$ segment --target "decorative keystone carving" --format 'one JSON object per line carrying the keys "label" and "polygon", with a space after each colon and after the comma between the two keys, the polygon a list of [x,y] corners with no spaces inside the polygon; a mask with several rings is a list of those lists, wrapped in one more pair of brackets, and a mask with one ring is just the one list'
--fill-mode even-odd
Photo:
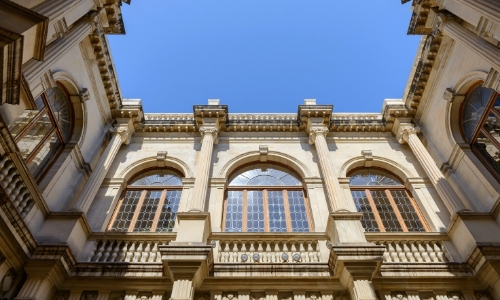
{"label": "decorative keystone carving", "polygon": [[410,124],[407,125],[401,124],[397,135],[397,138],[400,144],[405,144],[403,143],[408,142],[408,139],[409,135],[413,134],[417,134],[420,132],[420,128],[418,126],[414,126]]}
{"label": "decorative keystone carving", "polygon": [[454,101],[455,95],[456,95],[454,90],[450,88],[448,88],[444,91],[443,96],[443,100],[444,98],[447,102],[452,103]]}
{"label": "decorative keystone carving", "polygon": [[319,135],[326,137],[329,131],[327,127],[326,126],[324,127],[312,127],[310,128],[309,137],[309,144],[315,144],[316,138]]}
{"label": "decorative keystone carving", "polygon": [[80,100],[83,104],[86,101],[90,100],[90,94],[87,88],[83,88],[80,92],[79,94]]}
{"label": "decorative keystone carving", "polygon": [[260,161],[264,162],[267,161],[268,150],[268,146],[266,145],[259,145],[260,159]]}
{"label": "decorative keystone carving", "polygon": [[484,83],[483,82],[483,87],[488,88],[494,89],[498,92],[500,93],[500,72],[499,72],[493,68],[491,68],[490,71],[487,76]]}
{"label": "decorative keystone carving", "polygon": [[157,159],[158,167],[165,167],[165,161],[167,157],[168,153],[167,151],[158,151],[157,154]]}
{"label": "decorative keystone carving", "polygon": [[131,135],[130,129],[127,127],[121,126],[116,128],[114,127],[110,128],[109,131],[112,134],[116,134],[120,135],[122,142],[123,143],[128,144],[130,143]]}
{"label": "decorative keystone carving", "polygon": [[210,126],[211,127],[206,127],[202,126],[199,130],[203,140],[206,135],[211,135],[214,141],[214,145],[218,143],[218,138],[217,140],[218,134],[218,128]]}
{"label": "decorative keystone carving", "polygon": [[372,151],[370,150],[362,150],[361,153],[363,156],[365,160],[364,168],[365,167],[371,167],[373,164],[373,160]]}
{"label": "decorative keystone carving", "polygon": [[43,74],[41,79],[45,90],[46,89],[57,87],[57,84],[55,80],[51,71],[49,70]]}
{"label": "decorative keystone carving", "polygon": [[483,16],[481,16],[477,26],[476,28],[476,32],[479,36],[486,37],[490,37],[494,35],[491,32],[493,22],[487,18]]}
{"label": "decorative keystone carving", "polygon": [[62,37],[66,34],[68,30],[66,21],[64,17],[54,22],[55,34],[54,34],[57,38],[61,38]]}

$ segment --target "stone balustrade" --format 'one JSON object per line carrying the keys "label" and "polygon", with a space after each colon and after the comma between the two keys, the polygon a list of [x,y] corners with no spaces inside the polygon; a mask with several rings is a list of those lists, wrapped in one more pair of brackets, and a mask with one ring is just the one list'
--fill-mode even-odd
{"label": "stone balustrade", "polygon": [[216,263],[304,263],[325,262],[320,253],[320,241],[317,239],[306,238],[294,240],[285,237],[281,238],[269,239],[265,236],[260,238],[250,239],[239,238],[221,239],[216,241],[216,250],[214,254]]}
{"label": "stone balustrade", "polygon": [[139,234],[123,234],[118,233],[114,234],[106,234],[106,236],[101,238],[95,238],[92,248],[88,256],[87,262],[95,262],[118,263],[124,262],[141,263],[161,263],[161,256],[159,250],[159,245],[168,245],[171,240],[175,239],[175,235],[148,235],[144,236]]}
{"label": "stone balustrade", "polygon": [[22,178],[13,162],[7,154],[0,158],[0,183],[8,196],[11,200],[14,206],[17,210],[23,219],[26,217],[33,207],[35,203],[30,194],[28,189],[24,183]]}

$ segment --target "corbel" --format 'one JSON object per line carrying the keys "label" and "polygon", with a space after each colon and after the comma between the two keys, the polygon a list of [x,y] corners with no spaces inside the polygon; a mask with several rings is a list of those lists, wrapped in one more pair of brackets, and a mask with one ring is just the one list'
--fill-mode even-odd
{"label": "corbel", "polygon": [[157,154],[157,161],[158,167],[165,167],[165,163],[168,153],[167,151],[158,151]]}
{"label": "corbel", "polygon": [[499,71],[498,71],[493,68],[491,68],[483,84],[483,87],[493,89],[500,93],[500,75]]}
{"label": "corbel", "polygon": [[373,164],[373,158],[372,151],[370,150],[362,150],[361,153],[364,158],[364,167],[368,168],[372,166]]}
{"label": "corbel", "polygon": [[83,103],[89,100],[90,100],[90,94],[87,88],[83,88],[79,93],[78,95],[80,99],[80,102]]}
{"label": "corbel", "polygon": [[54,78],[51,70],[49,68],[49,70],[42,74],[42,78],[41,79],[44,91],[50,88],[54,88],[57,87],[57,84]]}
{"label": "corbel", "polygon": [[445,99],[448,103],[452,103],[453,102],[456,95],[455,91],[453,89],[449,88],[448,88],[444,91],[443,95],[443,99]]}
{"label": "corbel", "polygon": [[483,16],[481,16],[477,26],[476,27],[476,34],[482,37],[491,37],[494,35],[491,33],[492,25],[493,27],[493,22],[487,18]]}
{"label": "corbel", "polygon": [[66,21],[64,17],[62,17],[62,18],[54,22],[53,27],[54,25],[55,30],[55,34],[54,34],[56,38],[60,38],[64,36],[67,33],[68,29]]}
{"label": "corbel", "polygon": [[260,161],[262,162],[266,162],[268,157],[267,158],[268,152],[268,146],[266,145],[259,145]]}

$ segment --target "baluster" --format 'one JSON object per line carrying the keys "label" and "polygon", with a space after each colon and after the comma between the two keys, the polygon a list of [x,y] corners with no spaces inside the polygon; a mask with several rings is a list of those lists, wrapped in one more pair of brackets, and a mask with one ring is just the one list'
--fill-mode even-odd
{"label": "baluster", "polygon": [[107,262],[107,260],[111,254],[111,253],[113,249],[113,242],[115,241],[109,241],[108,247],[106,249],[101,260],[103,262]]}
{"label": "baluster", "polygon": [[407,242],[403,244],[403,249],[405,253],[407,261],[411,262],[415,262],[415,258],[414,258],[410,249],[409,244],[411,242]]}
{"label": "baluster", "polygon": [[233,262],[238,262],[238,243],[239,242],[235,241],[233,242],[232,259]]}
{"label": "baluster", "polygon": [[405,254],[401,245],[402,242],[396,242],[395,245],[396,245],[396,249],[398,257],[401,263],[402,262],[406,262],[407,260]]}
{"label": "baluster", "polygon": [[421,252],[421,257],[422,257],[424,262],[430,262],[431,260],[427,251],[426,250],[424,244],[423,246],[423,242],[418,242],[418,247],[420,254]]}
{"label": "baluster", "polygon": [[223,256],[223,262],[229,262],[229,243],[228,241],[224,241],[225,245]]}
{"label": "baluster", "polygon": [[274,249],[273,262],[278,263],[282,261],[281,257],[282,255],[281,251],[280,250],[279,243],[280,242],[276,241],[274,243]]}
{"label": "baluster", "polygon": [[218,241],[218,251],[217,260],[218,262],[222,262],[222,246],[221,246],[223,242],[222,241]]}
{"label": "baluster", "polygon": [[308,257],[305,251],[304,243],[303,241],[299,241],[299,249],[302,263],[303,262],[308,262]]}
{"label": "baluster", "polygon": [[255,252],[254,242],[252,241],[248,242],[250,243],[249,253],[249,257],[248,261],[251,262],[253,262],[253,255]]}
{"label": "baluster", "polygon": [[[283,246],[283,253],[286,253],[288,256],[288,262],[293,261],[293,260],[288,249],[288,245],[286,241],[284,241],[282,242]],[[280,259],[283,261],[283,260],[282,256]]]}
{"label": "baluster", "polygon": [[141,258],[141,262],[147,262],[150,254],[151,248],[151,241],[147,241],[147,243],[145,249],[142,254]]}
{"label": "baluster", "polygon": [[399,259],[396,250],[395,250],[392,242],[390,241],[387,242],[388,246],[388,249],[390,257],[392,262],[399,262]]}
{"label": "baluster", "polygon": [[135,251],[136,242],[134,241],[133,241],[131,246],[128,250],[126,257],[125,262],[132,262],[134,253]]}
{"label": "baluster", "polygon": [[22,184],[22,180],[13,191],[10,196],[12,198],[10,199],[15,199],[19,194],[21,190],[22,188],[23,190],[24,185]]}
{"label": "baluster", "polygon": [[389,252],[389,244],[391,243],[387,242],[381,241],[374,242],[379,245],[383,245],[385,246],[385,250],[383,256],[383,261],[386,262],[392,262],[392,259]]}
{"label": "baluster", "polygon": [[158,242],[156,241],[153,242],[153,247],[150,254],[148,262],[156,262],[157,255],[158,249]]}
{"label": "baluster", "polygon": [[120,241],[116,241],[116,244],[113,250],[109,260],[111,262],[115,262],[116,259],[118,255],[118,251],[120,250],[120,243],[121,243]]}
{"label": "baluster", "polygon": [[21,213],[22,213],[23,209],[28,205],[29,197],[30,196],[26,195],[25,196],[21,202],[19,204],[17,208],[18,212]]}
{"label": "baluster", "polygon": [[290,247],[291,253],[289,257],[289,259],[293,262],[298,262],[294,260],[296,259],[293,259],[293,254],[297,253],[296,242],[294,241],[290,241],[290,245],[291,245]]}
{"label": "baluster", "polygon": [[316,260],[314,261],[320,262],[321,260],[321,255],[320,250],[319,241],[316,241],[315,245],[316,247]]}
{"label": "baluster", "polygon": [[5,165],[9,158],[8,155],[3,156],[0,160],[0,169],[3,169],[4,165]]}
{"label": "baluster", "polygon": [[13,203],[16,208],[17,210],[17,208],[22,200],[23,200],[26,195],[27,197],[28,190],[26,189],[22,189],[21,193],[18,195],[16,197],[13,202]]}
{"label": "baluster", "polygon": [[95,252],[97,249],[97,241],[94,241],[94,243],[90,252],[89,256],[87,260],[87,262],[91,262],[93,257],[94,257]]}
{"label": "baluster", "polygon": [[16,173],[12,172],[13,177],[12,175],[10,178],[10,183],[5,188],[5,192],[10,196],[12,192],[15,187],[15,185],[19,182],[20,178]]}
{"label": "baluster", "polygon": [[313,251],[312,243],[311,241],[307,241],[307,250],[309,258],[309,262],[315,262],[315,257],[316,259],[315,253]]}
{"label": "baluster", "polygon": [[262,243],[263,243],[262,241],[258,241],[258,248],[257,250],[259,254],[259,258],[260,262],[265,262],[266,257],[263,254],[263,250]]}
{"label": "baluster", "polygon": [[415,246],[416,242],[412,242],[411,245],[411,250],[415,259],[416,262],[422,262],[423,260],[419,251],[417,247]]}
{"label": "baluster", "polygon": [[271,263],[272,261],[273,254],[272,256],[271,251],[271,243],[272,242],[268,241],[266,243],[266,253],[267,259],[266,257],[266,262]]}
{"label": "baluster", "polygon": [[436,254],[432,248],[430,244],[430,242],[426,244],[426,249],[429,254],[429,256],[432,262],[438,262],[438,259]]}
{"label": "baluster", "polygon": [[442,249],[442,245],[438,245],[439,242],[433,242],[433,247],[437,257],[440,262],[446,262],[446,258],[444,256]]}
{"label": "baluster", "polygon": [[[156,262],[162,262],[162,258],[159,248],[159,246],[157,250]],[[167,243],[166,241],[162,241],[162,245],[166,245]],[[169,240],[168,243],[170,242]],[[159,242],[158,243],[159,245]]]}
{"label": "baluster", "polygon": [[3,187],[7,185],[7,183],[6,178],[9,173],[9,172],[13,167],[12,162],[9,161],[2,170],[1,168],[0,171],[0,175],[1,173],[0,180],[1,184]]}
{"label": "baluster", "polygon": [[123,244],[122,249],[120,251],[117,259],[116,262],[124,262],[127,252],[129,241],[125,241]]}
{"label": "baluster", "polygon": [[[242,241],[241,244],[242,244],[241,249],[241,254],[246,254],[247,254],[247,256],[248,256],[246,246],[246,242],[244,241]],[[248,262],[248,258],[247,261],[244,263]],[[240,254],[240,259],[241,257],[241,256]]]}
{"label": "baluster", "polygon": [[133,262],[139,262],[140,260],[141,255],[143,250],[143,242],[141,241],[137,242],[139,243],[137,248],[134,254],[133,258]]}
{"label": "baluster", "polygon": [[103,255],[103,253],[105,249],[105,245],[106,241],[102,240],[104,241],[101,241],[101,246],[100,246],[98,251],[96,255],[95,256],[92,261],[94,262],[98,262],[101,258]]}

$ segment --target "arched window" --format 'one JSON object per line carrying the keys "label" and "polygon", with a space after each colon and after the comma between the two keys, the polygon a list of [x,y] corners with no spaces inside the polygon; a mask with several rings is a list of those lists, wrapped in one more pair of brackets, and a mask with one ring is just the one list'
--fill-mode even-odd
{"label": "arched window", "polygon": [[60,87],[46,89],[35,101],[36,109],[31,110],[27,110],[20,116],[9,126],[9,130],[14,138],[20,150],[22,156],[25,160],[30,171],[36,179],[40,179],[42,174],[55,159],[69,139],[72,128],[72,107],[68,99],[67,93]]}
{"label": "arched window", "polygon": [[232,175],[229,181],[224,217],[224,231],[229,232],[309,232],[312,228],[310,220],[307,202],[301,183],[297,176],[287,169],[276,165],[259,163],[242,168]]}
{"label": "arched window", "polygon": [[499,94],[492,89],[482,87],[480,84],[471,90],[467,95],[462,107],[462,113],[461,120],[463,138],[470,144],[473,151],[476,155],[497,179],[500,180],[500,110],[500,99]]}
{"label": "arched window", "polygon": [[132,179],[119,202],[110,222],[108,228],[109,231],[132,232],[171,232],[174,226],[182,191],[182,181],[178,174],[170,170],[152,170],[141,174]]}
{"label": "arched window", "polygon": [[362,168],[353,171],[349,174],[350,180],[350,189],[358,212],[363,212],[362,223],[365,231],[372,232],[387,232],[428,231],[428,227],[419,209],[414,200],[407,191],[400,179],[388,172],[380,169],[372,168]]}

